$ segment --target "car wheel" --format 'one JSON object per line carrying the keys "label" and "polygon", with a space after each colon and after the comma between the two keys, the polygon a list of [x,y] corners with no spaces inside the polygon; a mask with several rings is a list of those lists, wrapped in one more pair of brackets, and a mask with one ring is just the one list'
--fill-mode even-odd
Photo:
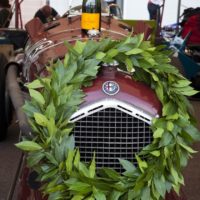
{"label": "car wheel", "polygon": [[7,61],[6,57],[2,54],[0,52],[0,141],[4,140],[6,138],[7,130],[8,125],[6,121],[5,108],[5,71],[4,67],[7,62]]}

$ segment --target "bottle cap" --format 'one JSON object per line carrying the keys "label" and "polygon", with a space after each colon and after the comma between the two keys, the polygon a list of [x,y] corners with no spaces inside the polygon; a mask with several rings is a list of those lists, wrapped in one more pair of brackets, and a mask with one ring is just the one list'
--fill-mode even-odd
{"label": "bottle cap", "polygon": [[89,29],[87,33],[89,37],[94,37],[100,34],[99,30],[95,29],[91,29],[90,31]]}

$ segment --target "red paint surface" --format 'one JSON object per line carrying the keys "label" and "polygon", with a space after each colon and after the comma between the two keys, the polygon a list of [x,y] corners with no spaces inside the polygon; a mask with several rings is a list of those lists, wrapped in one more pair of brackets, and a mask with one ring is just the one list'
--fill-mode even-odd
{"label": "red paint surface", "polygon": [[[92,86],[84,89],[84,92],[86,93],[85,104],[84,102],[82,106],[89,105],[95,102],[105,99],[105,98],[110,99],[115,99],[120,101],[125,102],[136,107],[145,112],[150,114],[150,115],[154,116],[158,114],[161,114],[161,104],[158,99],[155,93],[150,87],[145,84],[141,82],[132,80],[130,76],[128,74],[117,71],[110,67],[106,67],[108,68],[103,68],[102,72],[100,74],[94,81]],[[103,92],[102,87],[103,83],[107,81],[114,81],[119,84],[120,90],[116,95],[112,96],[107,95]]]}

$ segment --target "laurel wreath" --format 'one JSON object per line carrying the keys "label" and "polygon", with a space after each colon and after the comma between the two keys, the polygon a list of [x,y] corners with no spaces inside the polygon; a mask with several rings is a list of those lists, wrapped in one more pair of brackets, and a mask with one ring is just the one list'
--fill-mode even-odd
{"label": "laurel wreath", "polygon": [[[112,200],[157,200],[164,199],[167,192],[173,189],[178,193],[181,185],[185,183],[181,171],[187,164],[189,158],[195,152],[191,147],[192,143],[200,139],[200,135],[190,111],[191,107],[187,97],[198,93],[190,86],[191,82],[184,78],[175,67],[171,65],[169,57],[171,52],[163,46],[154,47],[149,41],[143,41],[143,34],[132,37],[127,37],[119,41],[114,41],[108,38],[103,39],[97,42],[93,40],[89,40],[85,42],[77,41],[74,46],[67,44],[68,51],[62,63],[59,59],[56,63],[51,63],[47,69],[49,72],[49,77],[37,79],[27,85],[32,100],[26,102],[23,108],[28,118],[33,131],[34,139],[23,138],[23,141],[15,145],[27,153],[27,165],[38,173],[38,179],[42,184],[41,190],[44,195],[47,195],[49,200],[62,199],[80,200],[84,199],[91,200],[103,200],[107,199]],[[137,162],[137,167],[128,160],[118,159],[124,169],[124,173],[120,174],[113,169],[109,168],[96,169],[95,160],[95,153],[90,163],[85,163],[81,161],[80,152],[75,146],[74,136],[71,134],[74,124],[68,122],[73,113],[78,110],[80,104],[83,102],[85,94],[83,93],[82,88],[91,85],[97,74],[102,62],[107,63],[113,62],[114,60],[118,62],[120,70],[127,71],[131,74],[134,80],[145,82],[156,92],[157,96],[162,104],[162,116],[158,118],[153,119],[151,127],[153,135],[153,140],[151,144],[143,148],[139,154],[135,155]]]}

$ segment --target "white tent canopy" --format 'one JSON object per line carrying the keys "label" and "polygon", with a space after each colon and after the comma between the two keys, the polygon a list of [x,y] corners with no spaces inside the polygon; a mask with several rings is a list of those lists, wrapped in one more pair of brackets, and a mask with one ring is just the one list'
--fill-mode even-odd
{"label": "white tent canopy", "polygon": [[[177,22],[177,13],[179,4],[180,2],[180,15],[183,11],[183,10],[190,7],[194,7],[195,8],[200,6],[200,0],[165,0],[165,6],[164,11],[162,24],[163,26],[166,25],[172,24]],[[147,6],[148,0],[142,0],[138,1],[134,0],[124,0],[124,6],[123,11],[125,20],[126,19],[145,19],[143,20],[149,19],[149,15],[148,13]]]}
{"label": "white tent canopy", "polygon": [[[123,18],[126,19],[140,19],[147,20],[149,19],[149,15],[147,10],[147,6],[148,0],[117,0],[117,1],[121,6],[122,4]],[[172,24],[177,22],[177,16],[178,6],[180,2],[180,14],[182,13],[184,9],[191,7],[199,7],[200,5],[200,0],[165,0],[165,5],[162,26]],[[22,4],[21,5],[21,13],[23,21],[23,24],[25,24],[31,19],[32,19],[37,9],[41,7],[45,4],[47,0],[24,0]],[[71,6],[81,5],[82,0],[49,0],[51,6],[55,8],[58,12],[61,15],[65,13],[69,8]],[[11,23],[11,27],[14,27],[15,23],[14,18]],[[10,0],[11,4],[13,4],[15,0]]]}

